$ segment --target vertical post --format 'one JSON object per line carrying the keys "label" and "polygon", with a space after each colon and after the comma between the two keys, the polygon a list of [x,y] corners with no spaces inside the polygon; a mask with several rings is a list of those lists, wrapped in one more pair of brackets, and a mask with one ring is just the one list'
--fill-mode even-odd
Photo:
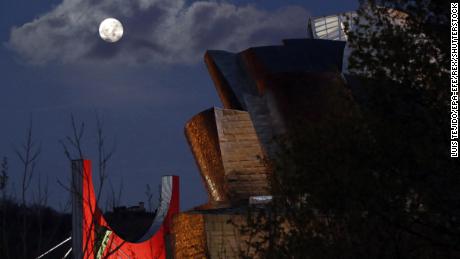
{"label": "vertical post", "polygon": [[82,196],[83,192],[82,188],[83,182],[83,160],[72,160],[71,164],[72,172],[71,190],[72,200],[72,251],[74,259],[82,259],[83,254],[82,241],[83,235],[82,231],[83,227],[83,215],[82,208],[83,210]]}

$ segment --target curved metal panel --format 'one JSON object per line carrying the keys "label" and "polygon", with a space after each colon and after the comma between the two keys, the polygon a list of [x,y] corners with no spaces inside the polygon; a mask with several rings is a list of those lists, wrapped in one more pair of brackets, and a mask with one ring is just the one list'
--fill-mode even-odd
{"label": "curved metal panel", "polygon": [[210,201],[217,202],[227,201],[227,195],[224,188],[224,176],[225,174],[220,149],[214,107],[198,114],[188,121],[185,127],[185,134],[206,187],[209,195]]}
{"label": "curved metal panel", "polygon": [[170,205],[173,192],[173,176],[163,176],[162,179],[160,199],[160,205],[157,210],[155,217],[150,227],[146,233],[136,242],[142,242],[149,239],[151,237],[160,229],[166,218],[169,210]]}

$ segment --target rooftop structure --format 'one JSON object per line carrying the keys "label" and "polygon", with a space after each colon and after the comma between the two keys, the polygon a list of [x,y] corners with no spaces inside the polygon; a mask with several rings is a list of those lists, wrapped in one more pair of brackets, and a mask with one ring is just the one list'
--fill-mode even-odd
{"label": "rooftop structure", "polygon": [[321,39],[336,40],[343,41],[347,41],[347,36],[344,30],[345,28],[345,22],[352,26],[352,19],[358,15],[354,12],[347,12],[340,14],[316,17],[312,17],[309,19],[308,32],[310,38]]}

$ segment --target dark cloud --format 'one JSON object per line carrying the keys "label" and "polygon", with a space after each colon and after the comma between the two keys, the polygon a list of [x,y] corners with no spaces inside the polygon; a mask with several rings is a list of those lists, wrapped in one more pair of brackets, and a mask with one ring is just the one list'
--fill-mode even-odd
{"label": "dark cloud", "polygon": [[[55,61],[66,63],[78,63],[99,60],[114,63],[132,63],[149,62],[161,64],[193,63],[201,59],[205,49],[215,49],[240,50],[254,45],[277,44],[284,37],[303,37],[306,33],[307,11],[300,7],[291,6],[271,12],[259,9],[252,5],[240,6],[220,1],[196,1],[188,5],[182,0],[102,0],[98,1],[88,0],[64,0],[60,5],[37,19],[18,27],[12,28],[7,46],[16,52],[29,63],[40,64]],[[99,23],[106,17],[115,17],[123,23],[125,34],[120,43],[110,44],[101,41],[97,34]]]}
{"label": "dark cloud", "polygon": [[118,44],[107,44],[101,41],[97,41],[93,46],[88,52],[86,56],[89,59],[107,59],[116,58],[117,55],[120,51],[122,47],[121,44],[124,44],[121,42]]}

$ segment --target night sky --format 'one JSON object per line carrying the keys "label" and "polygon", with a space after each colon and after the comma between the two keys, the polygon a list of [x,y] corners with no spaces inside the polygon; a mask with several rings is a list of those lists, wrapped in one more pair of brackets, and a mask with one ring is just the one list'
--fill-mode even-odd
{"label": "night sky", "polygon": [[[145,200],[146,183],[157,189],[162,174],[175,174],[181,176],[181,205],[184,210],[203,203],[208,200],[199,173],[183,133],[184,124],[194,115],[212,106],[222,107],[203,61],[203,55],[207,49],[240,51],[252,46],[279,44],[282,38],[305,38],[308,15],[319,16],[357,9],[357,1],[260,0],[246,1],[124,0],[1,0],[0,8],[0,156],[9,156],[11,181],[8,192],[19,194],[18,189],[21,166],[13,150],[23,142],[30,118],[32,118],[35,138],[41,145],[42,151],[29,196],[33,197],[39,172],[49,185],[49,204],[59,210],[68,198],[68,194],[57,182],[69,183],[70,167],[59,141],[71,133],[70,114],[86,122],[85,152],[96,161],[96,112],[102,118],[108,143],[116,143],[116,151],[109,165],[110,180],[116,189],[123,182],[122,204],[130,205]],[[112,44],[102,41],[98,35],[98,24],[106,17],[115,17],[123,23],[125,33],[121,41]]]}

